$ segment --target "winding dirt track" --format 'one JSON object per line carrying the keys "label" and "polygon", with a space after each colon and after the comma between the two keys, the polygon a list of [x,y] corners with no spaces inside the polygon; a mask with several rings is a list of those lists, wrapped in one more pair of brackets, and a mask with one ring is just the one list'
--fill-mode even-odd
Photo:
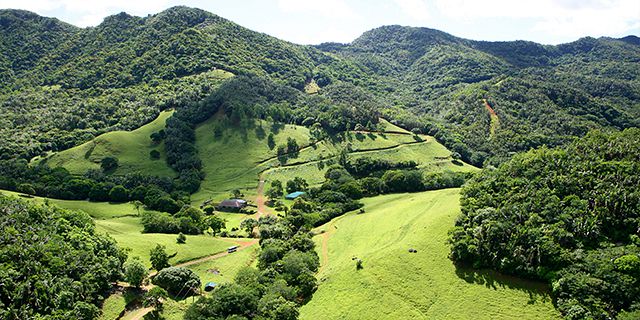
{"label": "winding dirt track", "polygon": [[256,220],[260,218],[262,215],[266,215],[267,213],[265,202],[264,193],[264,185],[265,183],[264,174],[260,174],[259,183],[258,182],[256,201],[257,208],[257,212],[255,218]]}

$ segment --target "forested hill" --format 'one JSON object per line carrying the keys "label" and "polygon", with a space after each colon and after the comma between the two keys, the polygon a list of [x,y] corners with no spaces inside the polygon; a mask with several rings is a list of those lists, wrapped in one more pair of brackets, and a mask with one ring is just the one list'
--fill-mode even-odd
{"label": "forested hill", "polygon": [[383,106],[381,112],[387,118],[409,129],[416,128],[435,137],[467,161],[477,165],[502,163],[514,153],[546,144],[552,146],[564,144],[594,129],[621,129],[640,125],[640,49],[638,37],[630,36],[621,39],[601,38],[584,38],[568,44],[549,46],[524,41],[502,42],[470,41],[434,29],[393,26],[381,27],[367,32],[349,44],[296,45],[240,26],[216,15],[195,8],[175,7],[147,17],[137,17],[122,13],[108,17],[97,27],[77,28],[56,20],[17,10],[0,10],[0,134],[8,139],[0,140],[0,158],[20,157],[29,158],[45,151],[67,149],[105,131],[135,128],[149,121],[163,109],[202,99],[214,89],[210,81],[212,69],[222,69],[237,75],[254,74],[303,91],[305,85],[324,87],[343,82],[358,86],[377,96]]}
{"label": "forested hill", "polygon": [[30,71],[14,75],[14,81],[19,84],[60,85],[65,88],[114,88],[128,86],[152,80],[169,79],[190,75],[217,68],[239,74],[248,72],[272,76],[300,89],[311,76],[314,68],[325,55],[314,49],[285,42],[264,34],[254,32],[213,14],[199,9],[183,7],[175,7],[147,17],[137,17],[122,13],[107,17],[101,24],[95,27],[80,29],[61,23],[56,19],[40,17],[32,13],[15,10],[0,10],[0,32],[4,53],[11,69]]}
{"label": "forested hill", "polygon": [[313,71],[328,67],[342,70],[339,76],[362,73],[356,68],[311,47],[292,44],[261,33],[254,32],[213,14],[194,8],[174,7],[157,14],[141,18],[122,13],[108,17],[97,27],[78,28],[62,23],[56,19],[41,17],[33,13],[17,10],[0,10],[0,123],[0,134],[8,139],[0,140],[0,158],[18,157],[29,158],[48,150],[62,150],[86,141],[103,132],[122,129],[133,129],[155,118],[160,110],[199,100],[210,93],[212,89],[209,72],[217,68],[237,74],[255,74],[301,90],[312,77]]}
{"label": "forested hill", "polygon": [[[367,32],[350,44],[327,43],[316,47],[322,50],[334,53],[363,65],[378,77],[373,91],[382,92],[392,107],[387,114],[404,122],[404,126],[419,126],[438,137],[472,163],[481,164],[489,157],[496,164],[502,162],[514,152],[525,151],[535,146],[563,144],[595,128],[620,129],[639,125],[640,115],[640,48],[637,37],[629,36],[621,39],[603,38],[583,38],[574,42],[553,46],[524,41],[498,42],[475,41],[464,39],[433,29],[396,26],[385,26]],[[491,118],[483,99],[496,111],[497,119]],[[424,115],[424,119],[417,122],[413,114]]]}

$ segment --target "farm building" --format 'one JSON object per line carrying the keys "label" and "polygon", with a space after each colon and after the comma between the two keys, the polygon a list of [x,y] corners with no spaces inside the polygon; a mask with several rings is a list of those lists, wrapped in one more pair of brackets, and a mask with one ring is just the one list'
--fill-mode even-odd
{"label": "farm building", "polygon": [[305,192],[298,191],[286,195],[285,198],[285,199],[289,200],[293,200],[305,194]]}
{"label": "farm building", "polygon": [[237,212],[241,210],[242,208],[246,207],[247,203],[245,200],[239,199],[226,199],[219,203],[216,209],[220,211],[224,211]]}

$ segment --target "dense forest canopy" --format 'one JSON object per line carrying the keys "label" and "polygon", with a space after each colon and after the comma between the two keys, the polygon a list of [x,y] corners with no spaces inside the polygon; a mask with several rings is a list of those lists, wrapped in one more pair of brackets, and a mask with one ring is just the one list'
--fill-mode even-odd
{"label": "dense forest canopy", "polygon": [[559,308],[569,319],[607,319],[623,310],[640,310],[640,223],[640,158],[639,129],[635,128],[613,133],[593,132],[564,148],[551,149],[543,148],[518,155],[495,170],[485,170],[463,188],[462,213],[451,233],[452,257],[455,262],[470,264],[477,268],[488,267],[509,273],[551,281]]}
{"label": "dense forest canopy", "polygon": [[[474,41],[458,38],[437,30],[395,26],[385,26],[367,32],[349,45],[322,44],[319,48],[356,61],[365,66],[377,76],[372,91],[383,93],[389,106],[383,114],[408,126],[419,127],[462,155],[465,160],[480,166],[486,160],[495,165],[509,158],[511,154],[544,145],[554,146],[564,144],[592,129],[603,128],[622,129],[639,125],[640,98],[640,48],[634,41],[605,38],[584,38],[572,43],[555,46],[545,46],[526,41],[498,42]],[[482,99],[487,99],[497,115],[499,126],[495,127]]]}
{"label": "dense forest canopy", "polygon": [[[593,129],[610,128],[621,129],[638,125],[640,90],[640,48],[636,37],[612,38],[584,38],[568,44],[549,46],[524,41],[502,42],[471,41],[428,28],[386,26],[369,31],[349,44],[296,45],[244,28],[211,13],[186,7],[175,7],[147,17],[136,17],[123,13],[108,17],[97,27],[80,29],[56,20],[17,10],[0,10],[0,78],[0,131],[5,138],[0,143],[1,158],[15,157],[30,158],[45,151],[66,149],[105,131],[133,128],[151,120],[160,110],[203,98],[212,92],[211,69],[222,69],[238,75],[253,74],[299,90],[313,81],[322,91],[333,85],[350,85],[346,92],[363,91],[375,98],[375,109],[389,119],[431,135],[475,165],[502,163],[513,153],[544,145],[552,146],[565,144]],[[498,116],[493,120],[485,107],[485,98]],[[352,102],[343,95],[337,95],[344,105]]]}
{"label": "dense forest canopy", "polygon": [[99,313],[98,304],[103,301],[103,294],[111,287],[111,283],[120,279],[122,266],[127,257],[126,253],[117,247],[115,241],[108,236],[96,234],[93,220],[86,213],[64,210],[53,206],[41,205],[0,195],[0,285],[0,319],[94,319]]}

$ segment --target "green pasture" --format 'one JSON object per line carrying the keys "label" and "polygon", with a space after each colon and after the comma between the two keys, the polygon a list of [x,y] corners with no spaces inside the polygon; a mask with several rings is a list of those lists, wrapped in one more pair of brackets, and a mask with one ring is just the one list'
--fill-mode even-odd
{"label": "green pasture", "polygon": [[[310,302],[302,307],[300,319],[558,319],[559,315],[552,303],[548,289],[545,285],[487,271],[456,268],[448,258],[447,232],[452,227],[459,212],[459,189],[447,189],[420,193],[386,195],[362,200],[366,212],[362,214],[351,213],[333,220],[315,231],[325,233],[316,236],[317,250],[321,257],[321,268],[318,275],[319,287]],[[354,258],[363,260],[363,269],[357,270]],[[416,249],[418,253],[409,253],[410,248]]]}

